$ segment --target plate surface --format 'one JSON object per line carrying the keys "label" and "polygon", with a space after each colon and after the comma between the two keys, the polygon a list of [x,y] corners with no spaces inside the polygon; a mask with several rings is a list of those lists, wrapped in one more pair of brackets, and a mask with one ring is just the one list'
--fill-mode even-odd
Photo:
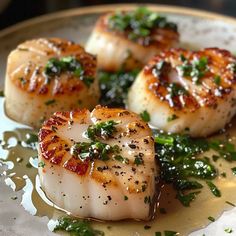
{"label": "plate surface", "polygon": [[[7,55],[10,51],[15,48],[17,44],[27,39],[42,37],[59,37],[69,39],[84,45],[99,15],[105,12],[116,9],[134,9],[138,5],[111,5],[109,6],[100,6],[70,10],[37,18],[24,22],[0,32],[0,89],[4,84],[4,79]],[[210,13],[183,8],[148,5],[149,8],[169,17],[168,18],[178,24],[181,37],[181,43],[183,47],[197,48],[210,47],[219,47],[227,49],[236,54],[236,20],[226,17]],[[18,236],[29,235],[55,235],[48,230],[47,226],[48,218],[33,217],[20,206],[20,200],[12,201],[11,197],[21,193],[14,194],[10,188],[5,185],[3,178],[0,177],[0,235],[5,236],[20,235]],[[236,208],[226,212],[215,222],[211,224],[206,228],[191,234],[192,235],[213,235],[222,236],[222,228],[233,227],[236,225]],[[8,119],[4,116],[3,105],[1,101],[0,116],[1,123],[0,128],[0,140],[4,131],[24,127]],[[236,235],[236,227],[234,232],[229,235]],[[0,155],[7,155],[3,151]]]}

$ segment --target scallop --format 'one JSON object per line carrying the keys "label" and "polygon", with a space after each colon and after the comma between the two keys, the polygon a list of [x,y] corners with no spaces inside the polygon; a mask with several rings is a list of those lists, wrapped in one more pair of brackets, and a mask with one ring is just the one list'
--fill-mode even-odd
{"label": "scallop", "polygon": [[85,108],[92,109],[98,103],[99,95],[99,90],[98,83],[96,79],[96,58],[86,52],[81,46],[70,41],[57,38],[40,38],[27,41],[19,45],[16,49],[12,51],[8,57],[7,66],[5,86],[5,107],[7,115],[18,122],[35,127],[39,127],[45,119],[50,117],[56,111],[70,110],[76,108]]}
{"label": "scallop", "polygon": [[[134,11],[125,11],[109,13],[100,17],[97,21],[95,28],[94,28],[86,46],[86,51],[98,56],[98,66],[100,70],[115,71],[122,69],[129,70],[140,68],[145,64],[156,54],[163,50],[178,46],[179,36],[177,30],[177,26],[173,23],[167,21],[165,17],[161,17],[156,13],[140,8]],[[141,28],[134,28],[139,24]]]}
{"label": "scallop", "polygon": [[141,113],[145,111],[150,114],[150,124],[167,132],[180,133],[187,133],[194,137],[207,136],[212,134],[225,127],[235,114],[236,85],[236,58],[228,51],[216,48],[208,48],[198,51],[191,51],[180,49],[172,49],[161,53],[152,59],[138,75],[128,94],[127,108],[137,113]]}
{"label": "scallop", "polygon": [[98,106],[90,113],[87,109],[68,112],[57,112],[48,120],[43,125],[39,133],[39,173],[41,185],[47,196],[56,206],[76,216],[83,218],[94,218],[102,220],[119,220],[129,218],[144,220],[150,219],[155,211],[157,193],[156,188],[158,181],[157,175],[158,169],[155,163],[155,159],[154,142],[151,131],[147,124],[141,120],[139,116],[126,110],[120,109],[115,109]]}

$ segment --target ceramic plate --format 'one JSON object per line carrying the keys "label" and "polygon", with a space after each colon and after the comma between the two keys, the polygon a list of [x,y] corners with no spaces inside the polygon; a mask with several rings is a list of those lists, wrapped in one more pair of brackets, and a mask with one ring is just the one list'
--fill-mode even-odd
{"label": "ceramic plate", "polygon": [[[19,24],[4,30],[0,34],[0,87],[4,87],[4,79],[7,55],[10,51],[15,48],[17,44],[27,39],[42,37],[59,37],[69,39],[84,45],[97,19],[101,14],[111,10],[122,9],[133,9],[137,7],[136,5],[111,5],[109,6],[100,6],[76,9],[61,12],[36,18]],[[215,47],[219,47],[227,49],[236,54],[236,20],[231,18],[205,12],[183,8],[152,5],[148,5],[149,8],[167,16],[172,21],[177,23],[181,37],[181,43],[183,47],[192,48]],[[5,236],[20,235],[18,236],[29,235],[55,235],[48,230],[47,225],[48,221],[47,217],[41,217],[33,216],[29,212],[24,210],[28,204],[22,204],[23,200],[27,203],[27,195],[22,200],[22,193],[24,189],[14,193],[11,188],[5,184],[6,180],[4,174],[0,178],[0,235]],[[235,229],[230,235],[236,235],[236,210],[236,208],[225,212],[221,216],[216,222],[212,223],[205,228],[192,233],[191,235],[228,235],[222,229],[234,227]],[[17,128],[24,128],[24,126],[16,123],[5,117],[3,107],[4,99],[1,99],[0,114],[0,130],[1,140],[5,131],[13,130]],[[5,150],[0,150],[0,157],[3,158],[7,155]],[[14,202],[11,198],[16,196],[19,196]],[[135,232],[131,235],[140,235]],[[124,230],[120,235],[125,235]],[[0,170],[2,174],[4,166]]]}

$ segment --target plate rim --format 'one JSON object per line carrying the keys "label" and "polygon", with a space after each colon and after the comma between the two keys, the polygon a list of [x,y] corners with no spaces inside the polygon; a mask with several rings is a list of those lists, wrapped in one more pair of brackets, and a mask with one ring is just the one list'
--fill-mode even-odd
{"label": "plate rim", "polygon": [[188,7],[180,7],[176,5],[152,4],[148,3],[142,4],[137,4],[133,3],[131,4],[112,4],[96,5],[83,7],[79,7],[70,9],[63,10],[47,14],[45,14],[25,20],[8,27],[0,31],[0,38],[4,37],[10,34],[27,27],[31,27],[37,24],[43,23],[52,20],[58,19],[64,17],[68,18],[69,17],[82,15],[87,14],[100,13],[108,11],[112,11],[122,9],[131,10],[136,8],[140,6],[144,6],[161,13],[171,13],[202,18],[206,19],[215,20],[220,20],[226,22],[224,23],[232,24],[236,26],[236,18],[229,16],[225,15],[204,10],[197,9]]}

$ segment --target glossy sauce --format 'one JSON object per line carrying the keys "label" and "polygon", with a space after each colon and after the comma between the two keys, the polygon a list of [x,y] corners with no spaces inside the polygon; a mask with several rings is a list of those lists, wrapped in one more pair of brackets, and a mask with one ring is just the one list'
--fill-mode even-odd
{"label": "glossy sauce", "polygon": [[[190,207],[184,207],[179,201],[175,199],[176,192],[169,185],[163,186],[159,204],[160,208],[164,208],[165,212],[158,210],[157,216],[155,220],[148,222],[137,222],[130,220],[115,222],[101,222],[91,221],[94,228],[104,231],[106,235],[117,235],[117,232],[122,235],[155,235],[155,232],[170,230],[178,232],[182,235],[186,235],[195,230],[203,227],[210,223],[208,219],[209,215],[217,219],[221,215],[223,211],[232,208],[226,201],[236,204],[236,196],[232,193],[236,191],[236,176],[233,175],[231,168],[236,166],[236,162],[229,163],[220,158],[217,162],[212,162],[219,170],[219,177],[214,182],[223,195],[219,198],[215,197],[204,183],[204,187],[201,192],[197,197],[195,201],[192,202]],[[25,139],[27,133],[32,133],[33,131],[29,129],[17,129],[13,131],[7,131],[3,133],[3,141],[1,144],[2,150],[5,155],[0,157],[4,159],[3,161],[7,166],[9,170],[2,171],[5,179],[5,183],[11,187],[15,191],[23,190],[21,205],[31,214],[37,216],[47,216],[50,220],[48,226],[52,228],[55,220],[60,216],[65,215],[63,212],[53,207],[51,202],[45,196],[40,187],[39,180],[37,173],[37,150],[33,150],[22,146],[21,141]],[[232,143],[236,144],[236,118],[231,128],[225,133],[216,137],[223,138],[231,139]],[[209,157],[213,155],[212,151],[203,155]],[[220,175],[224,171],[226,174],[226,179]],[[145,224],[152,227],[149,229],[144,229]]]}

